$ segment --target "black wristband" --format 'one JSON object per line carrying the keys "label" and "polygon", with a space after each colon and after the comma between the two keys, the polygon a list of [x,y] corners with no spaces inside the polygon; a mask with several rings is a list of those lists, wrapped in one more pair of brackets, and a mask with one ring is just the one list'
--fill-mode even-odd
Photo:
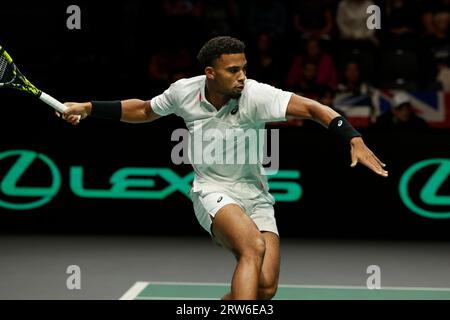
{"label": "black wristband", "polygon": [[361,136],[361,135],[344,117],[340,116],[338,116],[331,121],[329,125],[329,130],[341,140],[345,142],[349,142],[352,138]]}
{"label": "black wristband", "polygon": [[90,116],[97,118],[106,119],[108,120],[119,121],[121,120],[122,112],[122,108],[121,101],[91,101],[92,107]]}

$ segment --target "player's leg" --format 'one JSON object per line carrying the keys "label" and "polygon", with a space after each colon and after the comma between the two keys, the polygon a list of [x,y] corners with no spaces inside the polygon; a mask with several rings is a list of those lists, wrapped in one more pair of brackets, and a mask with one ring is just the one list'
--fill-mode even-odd
{"label": "player's leg", "polygon": [[265,240],[265,244],[266,248],[264,258],[260,275],[258,291],[258,299],[268,300],[272,298],[276,293],[278,286],[278,282],[280,270],[280,245],[279,236],[272,232],[262,232],[262,236],[263,236]]}
{"label": "player's leg", "polygon": [[[265,241],[266,248],[262,266],[258,286],[257,299],[262,300],[268,300],[273,298],[277,292],[280,269],[280,249],[279,238],[277,234],[270,232],[263,232],[262,235],[264,237]],[[224,296],[224,299],[232,299],[231,293]]]}
{"label": "player's leg", "polygon": [[241,207],[235,204],[228,204],[220,209],[216,214],[213,220],[212,229],[215,239],[225,247],[232,251],[236,257],[237,263],[233,276],[231,286],[231,293],[226,295],[223,299],[257,299],[258,293],[260,274],[266,249],[264,237],[258,229],[254,222],[247,216]]}

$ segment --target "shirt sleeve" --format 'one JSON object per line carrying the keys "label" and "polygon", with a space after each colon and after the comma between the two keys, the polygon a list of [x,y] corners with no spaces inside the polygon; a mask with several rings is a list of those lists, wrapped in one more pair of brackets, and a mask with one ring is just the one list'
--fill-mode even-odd
{"label": "shirt sleeve", "polygon": [[166,116],[176,112],[177,107],[178,109],[176,84],[174,83],[166,90],[161,94],[152,98],[151,101],[151,105],[152,111],[161,116]]}
{"label": "shirt sleeve", "polygon": [[288,104],[292,95],[292,92],[285,91],[266,84],[255,82],[251,85],[249,97],[250,101],[249,105],[253,120],[257,122],[273,122],[286,120],[286,113]]}

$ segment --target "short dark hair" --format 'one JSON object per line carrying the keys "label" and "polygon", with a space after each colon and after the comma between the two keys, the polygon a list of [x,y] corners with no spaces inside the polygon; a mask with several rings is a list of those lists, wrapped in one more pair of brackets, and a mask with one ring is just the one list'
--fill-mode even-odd
{"label": "short dark hair", "polygon": [[211,39],[201,48],[197,56],[197,58],[202,68],[204,68],[208,66],[212,66],[215,60],[219,58],[223,54],[227,54],[244,53],[245,49],[245,44],[241,41],[235,38],[227,36],[220,36]]}

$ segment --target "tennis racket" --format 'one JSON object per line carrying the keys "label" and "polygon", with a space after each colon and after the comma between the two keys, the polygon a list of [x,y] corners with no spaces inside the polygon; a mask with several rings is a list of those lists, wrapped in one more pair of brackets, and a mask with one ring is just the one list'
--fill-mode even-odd
{"label": "tennis racket", "polygon": [[[26,92],[38,98],[62,114],[67,108],[64,104],[60,102],[51,96],[40,90],[35,86],[22,74],[14,63],[12,59],[2,46],[0,46],[0,88],[4,87],[18,90]],[[80,116],[78,116],[78,121],[80,120]]]}

